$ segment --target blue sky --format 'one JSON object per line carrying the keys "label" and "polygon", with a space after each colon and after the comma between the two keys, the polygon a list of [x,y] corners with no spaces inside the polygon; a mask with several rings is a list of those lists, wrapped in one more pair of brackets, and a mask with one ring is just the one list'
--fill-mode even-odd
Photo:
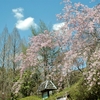
{"label": "blue sky", "polygon": [[[10,33],[11,33],[14,27],[16,26],[18,28],[20,35],[21,33],[21,37],[29,38],[27,37],[31,35],[31,30],[30,32],[29,26],[32,25],[36,28],[40,20],[44,21],[48,26],[50,24],[52,26],[55,24],[60,23],[57,21],[56,14],[57,14],[61,13],[64,6],[65,5],[59,3],[63,0],[0,0],[0,33],[2,32],[5,26],[7,26]],[[91,7],[95,4],[93,3],[89,3],[89,0],[71,0],[74,2],[80,2]]]}

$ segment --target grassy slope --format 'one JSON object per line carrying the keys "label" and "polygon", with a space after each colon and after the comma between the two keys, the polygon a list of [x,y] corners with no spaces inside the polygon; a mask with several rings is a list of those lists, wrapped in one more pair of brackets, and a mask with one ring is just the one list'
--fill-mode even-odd
{"label": "grassy slope", "polygon": [[[64,96],[68,90],[68,88],[66,89],[61,92],[55,94],[51,96],[47,99],[45,100],[56,100],[57,97]],[[38,98],[37,96],[30,96],[25,98],[19,99],[22,100],[42,100],[42,98]]]}
{"label": "grassy slope", "polygon": [[[63,91],[56,93],[55,94],[51,96],[47,99],[45,100],[56,100],[57,97],[65,96],[67,92],[68,93],[69,93],[72,99],[73,100],[96,100],[92,98],[88,98],[92,96],[90,93],[91,92],[87,92],[87,88],[84,84],[84,81],[82,77],[78,80],[78,81],[69,88],[65,88]],[[21,100],[42,100],[42,98],[38,98],[37,96],[32,96],[28,97],[20,99]],[[99,98],[98,100],[100,100]]]}
{"label": "grassy slope", "polygon": [[[66,92],[67,94],[68,92],[73,100],[78,100],[77,97],[79,98],[84,95],[83,90],[82,92],[83,89],[79,87],[81,85],[78,85],[82,82],[80,81],[74,84],[74,85],[69,88],[65,88],[63,91],[56,93],[55,94],[51,96],[47,99],[45,100],[56,100],[57,97],[66,96]],[[37,96],[32,96],[28,97],[20,99],[21,100],[42,100],[42,98],[38,98]],[[83,100],[82,98],[81,100]]]}
{"label": "grassy slope", "polygon": [[[82,86],[81,82],[79,82],[75,84],[70,88],[67,88],[65,89],[61,92],[55,94],[51,96],[47,99],[45,100],[56,100],[57,97],[65,96],[67,92],[69,93],[72,99],[68,99],[71,100],[96,100],[94,99],[85,99],[89,96],[88,93],[87,94],[84,87],[80,87],[80,83]],[[37,96],[30,96],[25,98],[19,99],[22,100],[42,100],[42,98],[38,98]],[[98,100],[100,100],[99,98]]]}

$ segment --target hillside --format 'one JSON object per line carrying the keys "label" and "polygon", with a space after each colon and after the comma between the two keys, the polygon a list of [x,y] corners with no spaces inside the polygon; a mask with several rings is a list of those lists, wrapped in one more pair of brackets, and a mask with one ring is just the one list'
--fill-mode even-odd
{"label": "hillside", "polygon": [[[65,88],[63,91],[56,93],[55,94],[51,96],[47,99],[45,100],[55,100],[59,97],[63,97],[67,95],[65,94],[69,94],[69,100],[100,100],[100,99],[95,99],[98,98],[100,98],[100,97],[97,97],[97,94],[92,92],[94,91],[93,90],[89,91],[88,90],[86,86],[84,84],[84,80],[81,78],[79,81],[70,87],[69,88]],[[19,99],[22,100],[41,100],[43,99],[36,96],[30,96],[25,98]]]}

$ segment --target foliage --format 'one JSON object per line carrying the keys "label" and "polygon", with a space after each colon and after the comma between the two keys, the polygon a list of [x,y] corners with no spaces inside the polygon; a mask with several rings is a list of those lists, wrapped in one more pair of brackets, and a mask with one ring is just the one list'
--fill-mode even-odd
{"label": "foliage", "polygon": [[24,72],[22,80],[23,80],[22,84],[21,85],[20,92],[24,97],[29,96],[35,94],[37,94],[38,87],[40,82],[41,82],[41,79],[39,77],[40,74],[39,71],[36,70],[32,72],[30,70],[26,70],[28,71]]}
{"label": "foliage", "polygon": [[36,29],[33,27],[31,27],[31,31],[33,36],[36,36],[42,33],[44,33],[45,30],[51,31],[50,30],[45,23],[41,20],[40,20],[39,24],[37,29]]}
{"label": "foliage", "polygon": [[[72,99],[77,100],[96,100],[100,98],[100,96],[95,93],[95,91],[98,91],[94,89],[93,88],[90,92],[85,84],[84,86],[84,82],[85,83],[84,79],[81,78],[78,82],[71,87],[68,91],[71,96]],[[100,92],[99,90],[98,92]],[[95,87],[94,86],[94,88],[95,88]],[[99,88],[98,87],[98,89],[99,89]]]}

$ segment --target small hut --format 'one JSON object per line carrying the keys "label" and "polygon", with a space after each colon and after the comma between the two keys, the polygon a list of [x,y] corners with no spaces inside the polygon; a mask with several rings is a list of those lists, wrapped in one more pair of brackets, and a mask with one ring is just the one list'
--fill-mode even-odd
{"label": "small hut", "polygon": [[39,85],[39,89],[38,92],[39,90],[42,94],[42,98],[45,99],[49,97],[53,90],[56,90],[57,88],[52,81],[48,80],[47,80],[43,82],[42,82],[40,86]]}

